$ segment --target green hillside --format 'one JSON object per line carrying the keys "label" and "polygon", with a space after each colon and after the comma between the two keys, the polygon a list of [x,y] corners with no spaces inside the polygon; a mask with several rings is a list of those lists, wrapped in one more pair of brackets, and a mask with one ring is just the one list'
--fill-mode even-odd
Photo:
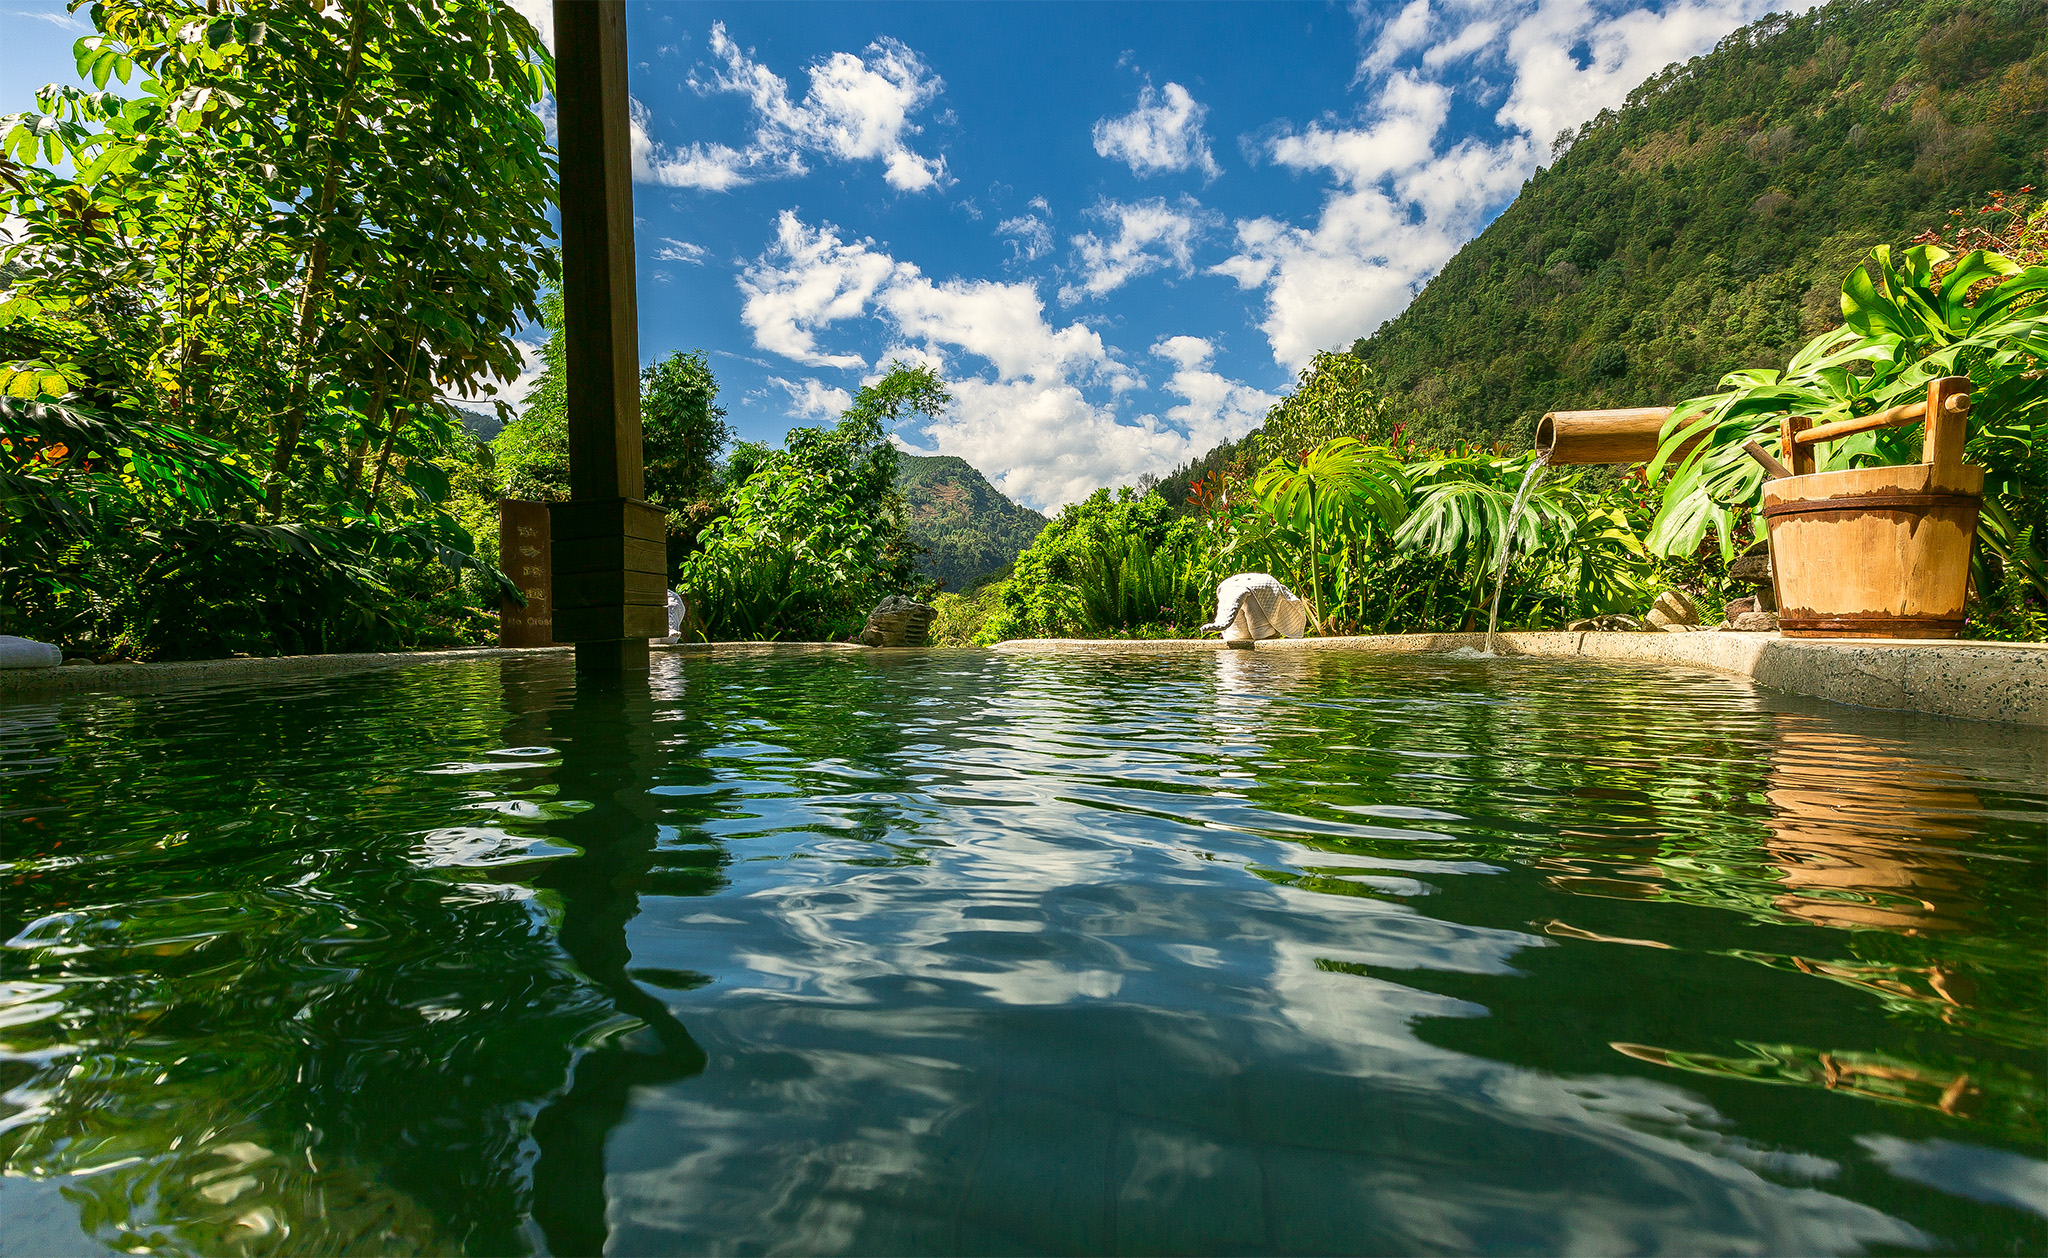
{"label": "green hillside", "polygon": [[919,572],[941,582],[946,591],[963,592],[1010,564],[1047,523],[1045,518],[999,494],[980,472],[958,457],[899,455],[897,486],[909,510],[907,533],[911,541],[929,551],[918,562]]}
{"label": "green hillside", "polygon": [[1904,242],[1996,190],[2048,182],[2048,1],[1958,4],[1948,0],[1839,0],[1806,16],[1768,18],[1729,36],[1711,53],[1646,81],[1625,103],[1561,139],[1561,157],[1529,181],[1513,205],[1446,265],[1404,313],[1355,346],[1409,416],[1414,436],[1433,443],[1456,435],[1525,443],[1545,410],[1669,403],[1709,391],[1727,370],[1779,365],[1812,334],[1837,323],[1840,278],[1872,244]]}

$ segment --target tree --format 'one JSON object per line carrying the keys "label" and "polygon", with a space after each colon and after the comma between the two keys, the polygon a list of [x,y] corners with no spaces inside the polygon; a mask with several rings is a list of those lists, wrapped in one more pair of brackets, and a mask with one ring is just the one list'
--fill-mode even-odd
{"label": "tree", "polygon": [[675,352],[642,370],[641,406],[646,499],[674,511],[714,490],[721,455],[734,434],[716,401],[718,387],[703,351]]}
{"label": "tree", "polygon": [[868,611],[886,595],[918,589],[896,478],[896,450],[889,438],[892,424],[913,413],[936,417],[952,399],[934,369],[895,362],[882,378],[864,387],[833,428],[791,428],[781,451],[765,451],[747,442],[735,450],[735,464],[744,456],[752,465],[731,485],[719,515],[700,534],[698,551],[683,559],[676,578],[702,611],[707,632],[715,638],[790,640],[846,637],[860,628]]}
{"label": "tree", "polygon": [[[555,169],[536,110],[553,67],[533,28],[507,6],[476,0],[344,0],[337,6],[180,0],[102,0],[90,9],[97,31],[76,44],[82,87],[46,88],[31,111],[0,119],[0,208],[22,219],[21,239],[0,258],[11,276],[0,309],[0,386],[18,401],[0,419],[10,452],[33,451],[74,501],[93,500],[91,574],[50,536],[29,536],[25,562],[7,567],[42,592],[31,606],[3,596],[13,623],[74,641],[120,639],[147,651],[319,649],[345,642],[404,644],[477,631],[475,609],[439,609],[457,570],[475,566],[473,538],[448,514],[449,462],[477,457],[444,397],[519,371],[514,328],[537,314]],[[195,497],[190,478],[136,482],[153,461],[118,433],[165,451],[205,449],[234,474]]]}
{"label": "tree", "polygon": [[1262,457],[1299,459],[1308,451],[1336,438],[1354,438],[1367,443],[1385,444],[1397,434],[1393,408],[1381,391],[1376,374],[1360,359],[1348,353],[1318,352],[1309,366],[1300,372],[1296,388],[1269,410],[1258,441]]}

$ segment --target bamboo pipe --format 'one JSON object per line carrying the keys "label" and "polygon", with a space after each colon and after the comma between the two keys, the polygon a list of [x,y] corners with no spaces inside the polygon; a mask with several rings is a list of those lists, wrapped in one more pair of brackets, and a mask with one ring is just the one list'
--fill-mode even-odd
{"label": "bamboo pipe", "polygon": [[[1882,428],[1907,426],[1925,418],[1928,402],[1923,400],[1892,407],[1869,415],[1841,420],[1817,426],[1796,434],[1792,440],[1801,445],[1811,445]],[[1969,395],[1959,393],[1950,395],[1945,401],[1945,410],[1956,415],[1967,415],[1971,407]]]}
{"label": "bamboo pipe", "polygon": [[1543,416],[1536,430],[1534,448],[1551,464],[1623,464],[1646,463],[1656,456],[1660,432],[1674,410],[1668,406],[1610,410],[1550,412]]}

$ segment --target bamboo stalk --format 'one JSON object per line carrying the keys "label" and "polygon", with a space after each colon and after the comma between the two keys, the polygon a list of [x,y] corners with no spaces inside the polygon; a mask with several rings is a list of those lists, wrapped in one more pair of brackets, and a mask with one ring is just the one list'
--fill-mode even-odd
{"label": "bamboo stalk", "polygon": [[1645,463],[1656,457],[1661,429],[1673,412],[1669,406],[1592,411],[1557,411],[1542,416],[1533,443],[1550,464],[1616,464]]}
{"label": "bamboo stalk", "polygon": [[[1811,445],[1882,428],[1903,427],[1923,420],[1927,413],[1927,401],[1923,400],[1899,405],[1865,416],[1835,421],[1812,428],[1798,435],[1796,439],[1800,444]],[[1945,410],[1959,416],[1967,414],[1971,406],[1967,394],[1950,394],[1945,403]]]}

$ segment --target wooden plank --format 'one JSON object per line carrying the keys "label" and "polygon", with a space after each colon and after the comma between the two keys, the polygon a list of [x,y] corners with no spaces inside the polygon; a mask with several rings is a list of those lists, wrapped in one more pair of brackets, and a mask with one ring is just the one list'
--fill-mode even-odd
{"label": "wooden plank", "polygon": [[545,503],[509,500],[500,503],[499,567],[528,598],[524,608],[512,599],[501,599],[499,645],[505,647],[535,647],[553,645],[549,514]]}
{"label": "wooden plank", "polygon": [[644,492],[630,142],[626,23],[623,0],[555,0],[556,74],[568,442],[572,500],[639,499]]}
{"label": "wooden plank", "polygon": [[1944,487],[1957,484],[1962,467],[1970,407],[1970,383],[1967,377],[1945,377],[1930,382],[1925,405],[1927,420],[1923,444],[1922,462],[1933,465],[1935,483]]}
{"label": "wooden plank", "polygon": [[623,537],[598,537],[564,541],[555,555],[552,569],[556,576],[587,572],[618,571],[648,572],[667,575],[667,548],[665,542]]}
{"label": "wooden plank", "polygon": [[552,536],[558,546],[563,542],[592,538],[623,537],[666,542],[666,515],[658,508],[639,500],[614,498],[603,500],[581,500],[549,504]]}
{"label": "wooden plank", "polygon": [[649,573],[611,571],[570,574],[555,573],[553,584],[553,597],[557,613],[571,609],[623,604],[640,604],[666,606],[668,588],[663,573]]}
{"label": "wooden plank", "polygon": [[605,607],[557,608],[554,617],[555,641],[559,643],[603,641],[625,638],[644,638],[665,636],[667,631],[667,615],[665,606],[625,604]]}
{"label": "wooden plank", "polygon": [[1816,457],[1811,445],[1801,441],[1811,423],[1810,417],[1792,415],[1788,413],[1780,416],[1781,451],[1790,468],[1792,475],[1799,476],[1813,474],[1816,468]]}

